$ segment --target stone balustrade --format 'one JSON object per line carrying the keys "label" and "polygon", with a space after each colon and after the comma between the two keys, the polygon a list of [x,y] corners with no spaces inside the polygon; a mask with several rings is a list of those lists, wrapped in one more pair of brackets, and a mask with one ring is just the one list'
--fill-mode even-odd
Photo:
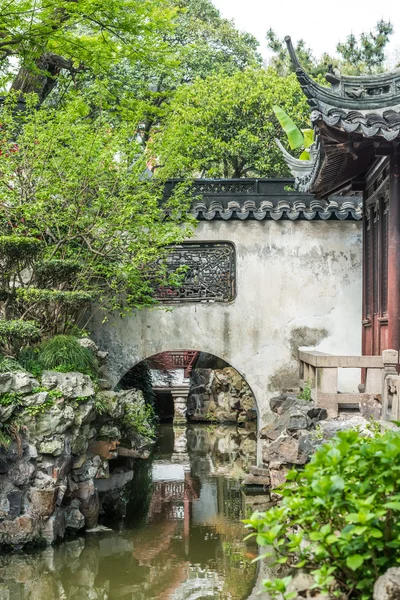
{"label": "stone balustrade", "polygon": [[[381,356],[337,356],[315,351],[309,351],[299,350],[300,382],[300,389],[304,390],[307,384],[311,387],[311,398],[317,406],[326,408],[329,417],[337,416],[340,408],[347,408],[357,406],[363,401],[373,397],[380,398],[382,402],[382,417],[387,420],[398,420],[400,416],[400,378],[397,373],[399,354],[396,350],[384,350]],[[364,389],[358,393],[340,393],[338,387],[338,371],[340,369],[357,368],[364,371]]]}

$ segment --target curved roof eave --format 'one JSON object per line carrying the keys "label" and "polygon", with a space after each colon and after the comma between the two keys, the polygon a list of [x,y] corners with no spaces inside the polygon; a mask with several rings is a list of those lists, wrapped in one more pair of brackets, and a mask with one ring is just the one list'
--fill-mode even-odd
{"label": "curved roof eave", "polygon": [[360,111],[383,110],[389,107],[400,106],[400,68],[387,73],[374,75],[351,76],[328,74],[327,78],[332,88],[324,87],[312,79],[300,64],[289,35],[285,39],[295,72],[304,93],[309,100],[311,107],[321,102],[331,106],[350,110],[356,108]]}

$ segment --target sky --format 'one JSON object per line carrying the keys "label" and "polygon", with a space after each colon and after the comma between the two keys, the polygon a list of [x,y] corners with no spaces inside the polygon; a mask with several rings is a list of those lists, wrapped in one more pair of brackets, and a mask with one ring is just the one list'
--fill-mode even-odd
{"label": "sky", "polygon": [[264,0],[213,0],[214,5],[220,10],[223,16],[234,20],[238,29],[247,31],[257,37],[261,44],[260,50],[265,58],[269,56],[265,41],[265,33],[271,27],[282,38],[286,35],[290,35],[294,41],[303,38],[312,49],[315,56],[319,56],[325,52],[334,53],[337,42],[344,41],[350,33],[359,34],[364,31],[370,31],[381,18],[391,21],[394,27],[394,33],[387,53],[391,62],[395,60],[395,56],[400,49],[400,0],[343,0],[304,2],[300,0],[278,0],[268,2]]}

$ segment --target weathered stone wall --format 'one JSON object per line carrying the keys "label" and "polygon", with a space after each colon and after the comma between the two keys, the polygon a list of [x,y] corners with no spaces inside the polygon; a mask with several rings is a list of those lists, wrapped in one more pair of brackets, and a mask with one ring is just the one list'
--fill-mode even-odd
{"label": "weathered stone wall", "polygon": [[[244,376],[256,398],[261,426],[268,421],[270,414],[268,400],[283,387],[295,384],[297,379],[297,365],[294,357],[298,345],[312,345],[325,352],[347,354],[360,354],[361,343],[361,224],[350,221],[225,221],[199,222],[194,237],[195,241],[232,241],[236,246],[237,297],[230,303],[187,303],[174,306],[171,311],[159,310],[143,310],[126,319],[114,318],[101,326],[102,316],[92,323],[93,332],[100,346],[110,352],[109,362],[110,376],[115,384],[130,367],[146,358],[164,351],[191,349],[208,352],[224,359]],[[342,391],[354,389],[359,381],[355,379],[342,387]]]}
{"label": "weathered stone wall", "polygon": [[222,369],[194,369],[191,374],[191,382],[187,406],[187,417],[192,421],[216,421],[222,423],[242,423],[256,420],[256,405],[254,397],[247,383],[236,370],[231,367],[226,367]]}
{"label": "weathered stone wall", "polygon": [[[0,374],[0,419],[2,436],[8,435],[11,443],[7,445],[4,436],[0,441],[0,546],[22,547],[26,545],[39,543],[50,544],[63,537],[66,533],[94,527],[97,523],[103,500],[107,501],[111,493],[117,501],[119,492],[133,477],[133,458],[147,457],[149,453],[145,449],[150,440],[134,431],[126,417],[142,408],[144,404],[142,393],[132,390],[117,393],[109,391],[96,392],[92,381],[88,376],[78,373],[61,373],[44,371],[40,382],[27,372]],[[113,460],[118,468],[112,468]]]}

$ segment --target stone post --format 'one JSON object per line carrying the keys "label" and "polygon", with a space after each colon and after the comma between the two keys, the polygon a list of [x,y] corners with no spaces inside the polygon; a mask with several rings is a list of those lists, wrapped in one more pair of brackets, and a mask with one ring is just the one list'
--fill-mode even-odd
{"label": "stone post", "polygon": [[382,354],[383,363],[382,386],[383,387],[382,394],[382,418],[387,421],[392,420],[399,420],[400,416],[400,378],[397,374],[397,369],[399,354],[396,350],[385,350]]}
{"label": "stone post", "polygon": [[[316,384],[317,390],[316,405],[326,408],[329,418],[335,418],[338,414],[338,405],[335,397],[338,391],[338,367],[317,367],[317,379]],[[324,401],[320,402],[318,397],[319,393],[323,394],[325,397]],[[327,397],[333,399],[328,401],[326,399]]]}
{"label": "stone post", "polygon": [[174,450],[171,458],[172,462],[177,462],[182,464],[185,471],[190,471],[190,463],[189,456],[187,452],[186,427],[187,419],[186,415],[187,409],[187,402],[190,388],[189,383],[183,383],[183,385],[175,386],[171,388],[171,391],[174,403],[174,416],[173,420],[174,442]]}
{"label": "stone post", "polygon": [[173,422],[175,426],[175,424],[186,423],[187,418],[186,417],[187,405],[187,401],[189,393],[189,385],[183,385],[181,386],[176,386],[171,389],[171,391],[174,403],[174,417]]}
{"label": "stone post", "polygon": [[388,375],[397,375],[397,367],[399,360],[399,355],[398,351],[389,349],[382,352],[383,372],[383,376],[384,380]]}
{"label": "stone post", "polygon": [[371,368],[367,368],[366,370],[365,389],[365,393],[370,394],[376,394],[381,389],[382,381],[382,373],[381,369]]}

